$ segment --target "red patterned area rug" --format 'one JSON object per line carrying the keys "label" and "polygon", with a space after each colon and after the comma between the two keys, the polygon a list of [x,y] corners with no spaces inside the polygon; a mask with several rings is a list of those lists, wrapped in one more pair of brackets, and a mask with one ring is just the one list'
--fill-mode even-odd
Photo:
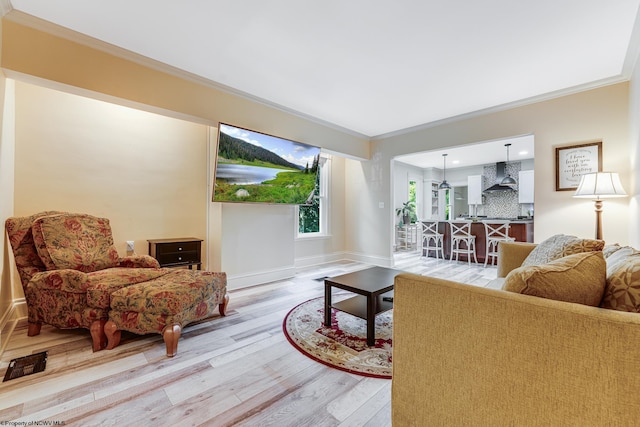
{"label": "red patterned area rug", "polygon": [[305,355],[323,364],[355,374],[380,378],[391,379],[392,373],[392,310],[376,316],[376,335],[375,346],[368,347],[366,341],[366,324],[365,320],[337,310],[332,309],[332,327],[323,326],[324,314],[324,298],[320,297],[305,302],[292,309],[285,318],[283,324],[284,334],[292,345]]}

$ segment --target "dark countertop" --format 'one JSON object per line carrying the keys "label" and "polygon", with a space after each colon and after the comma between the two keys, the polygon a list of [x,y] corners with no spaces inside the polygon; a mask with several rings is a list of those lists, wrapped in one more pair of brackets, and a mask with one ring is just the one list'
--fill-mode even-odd
{"label": "dark countertop", "polygon": [[513,223],[533,223],[533,217],[531,218],[506,218],[490,217],[492,218],[486,217],[479,217],[477,218],[467,218],[465,219],[470,219],[475,222],[480,222],[484,220],[508,220],[512,222]]}

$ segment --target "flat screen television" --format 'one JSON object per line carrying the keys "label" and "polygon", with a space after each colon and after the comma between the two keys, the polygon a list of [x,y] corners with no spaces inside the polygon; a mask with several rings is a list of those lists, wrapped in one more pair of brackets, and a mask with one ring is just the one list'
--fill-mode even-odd
{"label": "flat screen television", "polygon": [[213,202],[230,202],[304,205],[312,203],[317,181],[320,148],[310,145],[226,124],[220,123],[218,127],[218,139],[213,196]]}

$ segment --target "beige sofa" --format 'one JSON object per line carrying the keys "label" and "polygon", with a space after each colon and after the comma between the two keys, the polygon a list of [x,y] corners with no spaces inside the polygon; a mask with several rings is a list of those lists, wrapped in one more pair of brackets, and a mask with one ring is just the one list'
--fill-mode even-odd
{"label": "beige sofa", "polygon": [[[392,400],[392,418],[394,427],[411,426],[468,426],[637,425],[640,421],[640,314],[576,304],[499,290],[483,288],[425,276],[403,274],[398,276],[395,283]],[[501,277],[520,265],[535,245],[531,244],[501,244],[498,270]]]}

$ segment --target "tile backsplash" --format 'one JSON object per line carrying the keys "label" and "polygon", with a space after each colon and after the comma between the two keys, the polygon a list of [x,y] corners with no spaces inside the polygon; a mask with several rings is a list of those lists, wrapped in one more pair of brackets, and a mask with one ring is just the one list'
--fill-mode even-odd
{"label": "tile backsplash", "polygon": [[[515,218],[523,214],[522,211],[526,211],[532,206],[528,205],[524,207],[519,204],[518,197],[518,185],[514,186],[515,191],[506,191],[490,193],[484,193],[483,198],[484,202],[482,206],[478,206],[477,214],[489,217],[504,218]],[[487,188],[496,183],[496,165],[485,165],[483,168],[483,188]],[[510,162],[506,167],[506,172],[518,181],[518,174],[521,169],[521,162]]]}

